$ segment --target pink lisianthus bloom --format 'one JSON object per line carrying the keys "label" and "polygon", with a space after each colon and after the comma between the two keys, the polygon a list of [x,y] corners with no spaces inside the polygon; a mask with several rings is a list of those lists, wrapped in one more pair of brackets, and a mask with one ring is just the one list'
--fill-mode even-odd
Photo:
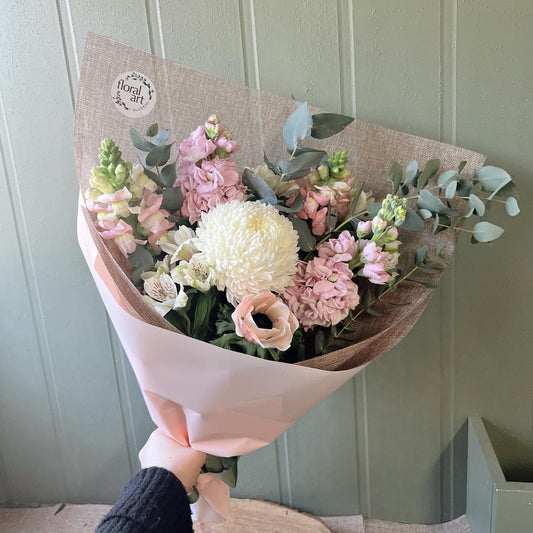
{"label": "pink lisianthus bloom", "polygon": [[357,246],[355,242],[355,238],[351,235],[349,231],[346,230],[341,233],[337,239],[330,239],[318,247],[318,253],[319,257],[330,258],[334,258],[335,262],[341,261],[348,262],[353,259],[357,251]]}
{"label": "pink lisianthus bloom", "polygon": [[350,280],[353,274],[347,264],[322,257],[318,257],[306,263],[301,260],[298,264],[298,270],[293,277],[294,285],[287,288],[283,296],[289,307],[305,330],[311,329],[316,326],[328,327],[337,324],[347,317],[350,311],[359,304],[358,286]]}
{"label": "pink lisianthus bloom", "polygon": [[122,220],[120,220],[113,229],[100,232],[101,237],[107,240],[114,239],[114,240],[122,254],[126,257],[136,249],[136,241],[133,235],[133,230],[131,226]]}
{"label": "pink lisianthus bloom", "polygon": [[216,146],[211,139],[207,138],[205,132],[205,127],[201,125],[190,134],[188,138],[182,141],[178,149],[180,160],[186,161],[194,163],[209,156],[216,150]]}
{"label": "pink lisianthus bloom", "polygon": [[364,247],[361,254],[361,259],[365,265],[363,267],[358,274],[368,278],[371,283],[383,285],[393,278],[387,271],[390,266],[391,258],[389,253],[383,250],[373,242],[368,242]]}
{"label": "pink lisianthus bloom", "polygon": [[204,160],[200,168],[192,164],[184,163],[180,165],[180,173],[179,181],[184,198],[182,209],[182,215],[188,217],[191,223],[197,222],[201,217],[201,212],[207,212],[222,203],[226,203],[233,200],[244,201],[246,198],[245,187],[238,172],[236,163],[227,159],[221,159],[216,157],[211,160]]}
{"label": "pink lisianthus bloom", "polygon": [[[237,306],[232,314],[232,318],[235,324],[236,333],[247,340],[264,348],[275,348],[285,352],[290,346],[293,335],[299,325],[297,319],[284,302],[273,294],[269,292],[265,292],[255,295],[246,295]],[[265,315],[267,327],[261,327],[254,319],[254,315]]]}

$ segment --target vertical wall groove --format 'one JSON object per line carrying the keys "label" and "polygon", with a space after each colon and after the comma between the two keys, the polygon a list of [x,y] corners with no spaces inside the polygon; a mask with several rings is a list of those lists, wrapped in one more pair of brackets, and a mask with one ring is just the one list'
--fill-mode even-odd
{"label": "vertical wall groove", "polygon": [[[53,432],[64,464],[66,461],[64,431],[64,425],[61,413],[58,390],[55,380],[53,363],[49,345],[39,289],[36,279],[35,263],[31,251],[28,228],[19,182],[16,165],[2,92],[0,90],[0,112],[2,119],[0,127],[0,145],[5,171],[5,175],[10,207],[15,223],[15,228],[23,272],[31,313],[30,321],[35,332],[35,337],[38,348],[38,358],[46,387],[46,400],[52,415]],[[62,489],[65,495],[69,493],[66,472],[63,466],[60,474]]]}
{"label": "vertical wall groove", "polygon": [[356,108],[355,103],[355,48],[353,18],[353,5],[352,0],[337,0],[337,27],[339,54],[339,84],[341,108],[341,112],[355,117]]}
{"label": "vertical wall groove", "polygon": [[[452,520],[456,515],[454,503],[455,497],[455,484],[454,467],[455,451],[454,438],[455,434],[454,419],[454,368],[455,346],[455,265],[453,260],[441,283],[440,302],[441,325],[440,332],[441,415],[441,448],[442,452],[440,469],[441,513],[441,521]],[[456,74],[457,32],[457,0],[441,0],[440,13],[440,140],[452,144],[456,143]]]}

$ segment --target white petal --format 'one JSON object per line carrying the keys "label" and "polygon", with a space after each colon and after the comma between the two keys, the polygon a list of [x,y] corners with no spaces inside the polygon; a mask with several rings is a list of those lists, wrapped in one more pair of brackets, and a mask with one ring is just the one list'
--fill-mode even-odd
{"label": "white petal", "polygon": [[153,299],[146,295],[144,295],[143,298],[146,301],[154,308],[157,313],[164,317],[172,308],[172,305],[167,304],[166,302],[164,303],[159,302]]}

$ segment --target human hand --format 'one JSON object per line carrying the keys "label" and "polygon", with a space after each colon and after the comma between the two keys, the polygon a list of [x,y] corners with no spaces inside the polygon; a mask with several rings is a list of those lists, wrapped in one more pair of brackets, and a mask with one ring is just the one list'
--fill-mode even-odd
{"label": "human hand", "polygon": [[187,492],[191,491],[200,473],[202,467],[205,462],[206,454],[188,447],[183,446],[160,430],[156,429],[150,436],[144,446],[139,453],[139,458],[142,468],[146,468],[154,466],[165,468],[173,473],[180,481]]}

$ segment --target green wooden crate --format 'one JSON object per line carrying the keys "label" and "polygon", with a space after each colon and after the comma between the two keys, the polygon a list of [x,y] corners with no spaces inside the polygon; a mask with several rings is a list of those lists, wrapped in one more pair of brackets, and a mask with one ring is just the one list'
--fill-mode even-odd
{"label": "green wooden crate", "polygon": [[467,514],[473,533],[533,533],[533,483],[525,483],[511,482],[506,480],[491,443],[481,417],[469,417],[468,428],[467,494]]}

